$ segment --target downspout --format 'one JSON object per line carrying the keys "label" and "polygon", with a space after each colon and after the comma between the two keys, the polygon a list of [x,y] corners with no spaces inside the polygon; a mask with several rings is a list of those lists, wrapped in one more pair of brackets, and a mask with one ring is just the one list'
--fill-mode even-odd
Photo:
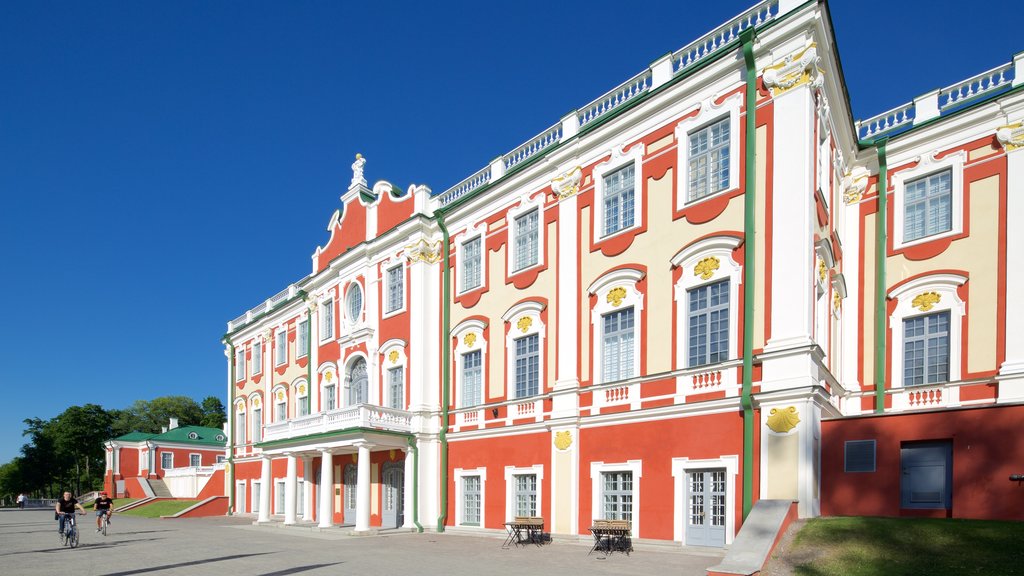
{"label": "downspout", "polygon": [[745,67],[746,92],[745,97],[746,122],[745,130],[744,232],[744,268],[743,291],[744,302],[743,355],[743,378],[741,396],[741,405],[743,412],[743,465],[742,514],[744,521],[752,509],[753,481],[754,414],[752,400],[753,336],[755,265],[755,241],[756,129],[756,66],[753,51],[754,29],[749,28],[740,34]]}
{"label": "downspout", "polygon": [[886,299],[887,214],[887,181],[886,138],[875,144],[879,167],[878,186],[878,217],[876,221],[875,288],[875,343],[874,366],[875,394],[875,413],[883,413],[885,406],[885,383],[886,335],[885,325],[887,316]]}
{"label": "downspout", "polygon": [[[227,338],[223,341],[229,345],[229,372],[228,393],[227,398],[229,402],[227,409],[228,427],[228,437],[233,439],[233,433],[235,429],[234,422],[234,391],[235,369],[234,356],[235,352],[234,345]],[[228,475],[228,493],[229,499],[227,515],[232,515],[234,510],[236,497],[235,490],[234,447],[233,442],[228,445],[228,453],[226,467]]]}
{"label": "downspout", "polygon": [[417,532],[422,533],[424,530],[418,519],[418,477],[419,465],[418,448],[414,437],[410,437],[407,441],[413,457],[413,477],[412,512],[413,522],[417,529]]}
{"label": "downspout", "polygon": [[447,516],[448,494],[448,450],[447,437],[449,414],[450,358],[450,344],[449,340],[450,326],[450,277],[449,268],[450,262],[449,233],[444,221],[444,212],[437,212],[437,221],[442,234],[442,285],[443,289],[442,302],[442,419],[439,436],[441,456],[441,508],[437,523],[437,532],[444,532]]}

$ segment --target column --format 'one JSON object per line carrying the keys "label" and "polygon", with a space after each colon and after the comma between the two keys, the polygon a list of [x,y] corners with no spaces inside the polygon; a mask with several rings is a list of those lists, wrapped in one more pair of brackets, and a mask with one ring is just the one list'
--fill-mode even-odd
{"label": "column", "polygon": [[296,509],[297,497],[296,493],[297,483],[297,458],[293,453],[286,454],[287,460],[287,469],[285,481],[285,525],[291,525],[296,523]]}
{"label": "column", "polygon": [[[1008,292],[1024,285],[1024,268],[1018,264],[1024,260],[1024,226],[1019,225],[1024,221],[1024,147],[1013,145],[1013,130],[1001,130],[996,134],[1007,151],[1007,233],[1005,246],[1007,267],[1005,288]],[[1016,298],[1007,298],[1005,325],[1005,359],[1001,366],[997,378],[999,382],[997,403],[1018,402],[1024,399],[1024,332],[1018,328],[1024,323],[1024,306]]]}
{"label": "column", "polygon": [[302,520],[305,522],[313,522],[313,496],[312,459],[309,457],[303,457],[303,501]]}
{"label": "column", "polygon": [[403,528],[414,528],[413,518],[414,484],[414,475],[415,471],[413,466],[414,460],[412,452],[410,448],[402,448],[405,455],[404,466],[404,477],[403,517],[404,519]]}
{"label": "column", "polygon": [[271,474],[271,458],[268,456],[263,456],[261,460],[261,477],[260,496],[260,508],[258,516],[258,522],[270,522],[270,508],[271,500],[270,496],[273,490]]}
{"label": "column", "polygon": [[334,479],[333,478],[333,454],[327,449],[321,449],[321,468],[319,488],[319,521],[318,526],[321,528],[328,528],[333,526],[333,503],[334,499],[333,490]]}
{"label": "column", "polygon": [[357,492],[356,515],[355,532],[365,532],[369,530],[370,505],[370,446],[366,443],[358,443],[357,476]]}

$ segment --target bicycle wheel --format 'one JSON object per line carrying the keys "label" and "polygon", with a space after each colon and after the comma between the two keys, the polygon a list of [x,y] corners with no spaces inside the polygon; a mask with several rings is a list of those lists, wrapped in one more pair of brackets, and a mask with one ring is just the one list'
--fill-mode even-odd
{"label": "bicycle wheel", "polygon": [[108,519],[105,516],[101,524],[102,530],[102,534],[103,536],[107,536]]}
{"label": "bicycle wheel", "polygon": [[69,544],[72,549],[78,546],[79,540],[79,533],[77,528],[73,527],[69,536]]}

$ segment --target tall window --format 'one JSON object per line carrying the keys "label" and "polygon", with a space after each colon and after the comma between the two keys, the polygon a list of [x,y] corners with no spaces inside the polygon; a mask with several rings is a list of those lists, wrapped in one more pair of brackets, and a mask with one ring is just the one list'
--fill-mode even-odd
{"label": "tall window", "polygon": [[608,472],[602,473],[602,494],[604,519],[632,521],[633,503],[633,483],[632,472],[623,471],[621,472]]}
{"label": "tall window", "polygon": [[404,409],[404,368],[400,366],[388,369],[388,407],[396,409]]}
{"label": "tall window", "polygon": [[515,375],[516,397],[521,398],[539,394],[539,335],[535,334],[515,340]]}
{"label": "tall window", "polygon": [[514,271],[518,271],[537,264],[539,260],[538,232],[539,228],[539,209],[535,209],[515,219],[515,246]]}
{"label": "tall window", "polygon": [[246,361],[244,348],[239,348],[235,354],[235,373],[236,381],[240,381],[246,379]]}
{"label": "tall window", "polygon": [[262,441],[262,412],[261,408],[254,408],[252,412],[252,431],[251,438],[254,443]]}
{"label": "tall window", "polygon": [[462,245],[463,249],[462,253],[463,257],[462,268],[462,291],[469,290],[478,287],[482,284],[481,261],[481,253],[482,239],[480,236],[466,242]]}
{"label": "tall window", "polygon": [[253,481],[252,500],[252,504],[251,509],[253,513],[258,513],[260,509],[261,493],[260,495],[261,487],[261,482],[257,481]]}
{"label": "tall window", "polygon": [[952,169],[940,172],[908,182],[904,194],[904,243],[951,230],[952,224]]}
{"label": "tall window", "polygon": [[479,405],[482,401],[482,352],[478,349],[462,355],[463,384],[462,405],[464,407]]}
{"label": "tall window", "polygon": [[514,510],[515,516],[537,516],[537,478],[535,474],[514,475]]}
{"label": "tall window", "polygon": [[246,443],[246,432],[247,428],[246,423],[246,416],[245,412],[236,412],[235,433],[235,444],[242,444]]}
{"label": "tall window", "polygon": [[603,228],[605,236],[632,227],[634,223],[634,176],[635,164],[631,163],[624,167],[604,177],[604,224]]}
{"label": "tall window", "polygon": [[332,338],[334,334],[333,301],[332,299],[326,299],[320,306],[319,312],[320,324],[320,339],[321,341]]}
{"label": "tall window", "polygon": [[297,417],[305,416],[309,415],[310,411],[310,399],[308,394],[297,397]]}
{"label": "tall window", "polygon": [[730,155],[730,119],[726,117],[690,135],[688,156],[689,196],[688,201],[693,201],[727,189],[729,185]]}
{"label": "tall window", "polygon": [[603,380],[609,382],[634,377],[634,308],[630,307],[603,316]]}
{"label": "tall window", "polygon": [[481,481],[480,476],[465,476],[463,479],[463,512],[462,525],[470,525],[479,526],[481,521]]}
{"label": "tall window", "polygon": [[299,322],[298,329],[297,344],[296,357],[305,357],[309,352],[309,319]]}
{"label": "tall window", "polygon": [[163,452],[161,455],[161,468],[166,470],[173,468],[173,453]]}
{"label": "tall window", "polygon": [[279,366],[285,364],[287,361],[287,329],[282,329],[275,334],[275,365]]}
{"label": "tall window", "polygon": [[280,399],[275,402],[275,422],[281,422],[287,419],[287,407],[286,400],[283,398]]}
{"label": "tall window", "polygon": [[331,410],[337,407],[336,388],[334,384],[329,384],[324,387],[324,399],[323,401],[325,410]]}
{"label": "tall window", "polygon": [[349,384],[347,404],[351,406],[368,402],[368,374],[365,360],[362,358],[357,358],[352,364],[349,375]]}
{"label": "tall window", "polygon": [[260,342],[254,341],[252,349],[252,372],[254,375],[262,373],[262,346]]}
{"label": "tall window", "polygon": [[346,298],[346,307],[347,319],[349,323],[354,324],[358,323],[361,315],[363,304],[362,288],[356,283],[352,283],[348,291]]}
{"label": "tall window", "polygon": [[904,319],[903,323],[904,333],[904,344],[903,365],[904,377],[903,382],[905,386],[948,382],[950,366],[950,311],[944,312]]}
{"label": "tall window", "polygon": [[275,501],[274,506],[275,514],[284,514],[285,504],[285,496],[286,486],[284,481],[275,481]]}
{"label": "tall window", "polygon": [[190,463],[190,467],[201,467],[201,454],[189,454]]}
{"label": "tall window", "polygon": [[385,312],[390,313],[402,308],[404,292],[404,288],[403,267],[400,265],[387,270],[387,304]]}
{"label": "tall window", "polygon": [[728,360],[729,346],[728,338],[729,322],[729,280],[725,280],[688,290],[688,366],[693,367]]}

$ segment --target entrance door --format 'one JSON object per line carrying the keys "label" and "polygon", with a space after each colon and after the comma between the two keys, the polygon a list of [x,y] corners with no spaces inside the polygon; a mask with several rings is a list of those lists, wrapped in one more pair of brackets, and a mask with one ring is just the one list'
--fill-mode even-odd
{"label": "entrance door", "polygon": [[354,525],[356,521],[356,503],[357,497],[356,493],[357,481],[357,466],[350,464],[344,467],[344,477],[343,520],[344,524],[349,525]]}
{"label": "entrance door", "polygon": [[913,509],[951,509],[951,477],[952,473],[951,458],[951,443],[947,442],[904,444],[901,449],[901,507]]}
{"label": "entrance door", "polygon": [[382,523],[382,528],[397,528],[404,525],[404,463],[389,462],[384,465],[382,475],[383,488]]}
{"label": "entrance door", "polygon": [[726,473],[724,469],[714,469],[687,472],[687,490],[686,507],[684,511],[685,523],[685,541],[686,545],[721,547],[725,546],[726,484]]}

